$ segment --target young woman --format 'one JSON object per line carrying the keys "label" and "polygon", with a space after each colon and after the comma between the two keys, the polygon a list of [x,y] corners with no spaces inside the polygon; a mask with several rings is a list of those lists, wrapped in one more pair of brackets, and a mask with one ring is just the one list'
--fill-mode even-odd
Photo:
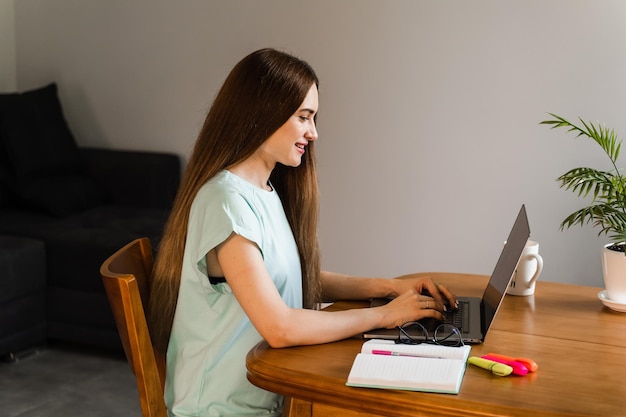
{"label": "young woman", "polygon": [[[276,348],[337,341],[374,328],[391,327],[426,317],[442,318],[445,300],[453,305],[457,302],[451,292],[426,278],[391,279],[354,277],[321,271],[317,237],[318,197],[314,144],[317,139],[318,80],[310,65],[292,56],[272,49],[263,49],[248,55],[234,67],[216,97],[197,140],[167,224],[156,261],[149,308],[151,334],[157,349],[168,354],[165,399],[171,416],[280,416],[282,397],[251,385],[246,379],[245,358],[248,351],[263,339]],[[323,300],[367,299],[371,297],[394,297],[393,301],[383,307],[335,312],[320,311],[315,307]]]}

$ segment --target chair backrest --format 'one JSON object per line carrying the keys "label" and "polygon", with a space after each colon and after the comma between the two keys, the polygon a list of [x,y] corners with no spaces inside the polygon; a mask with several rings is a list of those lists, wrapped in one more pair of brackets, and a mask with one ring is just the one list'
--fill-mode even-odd
{"label": "chair backrest", "polygon": [[148,305],[149,290],[153,259],[150,241],[146,238],[140,238],[128,244],[109,257],[101,266],[100,271],[127,359],[136,378],[142,412],[143,417],[167,417],[166,408],[163,397],[165,374],[165,361],[162,356],[155,353],[150,337],[143,305]]}

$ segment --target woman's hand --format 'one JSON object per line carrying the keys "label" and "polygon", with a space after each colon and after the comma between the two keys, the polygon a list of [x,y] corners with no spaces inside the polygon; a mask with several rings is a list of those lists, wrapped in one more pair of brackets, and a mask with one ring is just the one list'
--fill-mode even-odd
{"label": "woman's hand", "polygon": [[383,310],[384,314],[383,325],[379,327],[393,328],[404,324],[411,321],[417,321],[421,319],[430,317],[440,321],[444,319],[442,311],[436,307],[436,303],[432,297],[420,295],[414,288],[401,294],[397,297],[393,299],[388,303],[380,307],[375,307]]}
{"label": "woman's hand", "polygon": [[[402,324],[405,322],[416,320],[427,317],[432,317],[439,320],[443,320],[443,313],[449,308],[456,308],[458,304],[456,296],[441,283],[436,283],[428,276],[406,275],[393,280],[394,290],[396,298],[386,305],[392,310],[388,313],[393,317],[391,327]],[[399,324],[396,320],[405,320]]]}

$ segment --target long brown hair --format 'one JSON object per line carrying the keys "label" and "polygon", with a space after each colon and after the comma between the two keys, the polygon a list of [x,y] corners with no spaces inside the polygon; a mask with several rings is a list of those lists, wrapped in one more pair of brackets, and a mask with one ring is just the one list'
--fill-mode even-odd
{"label": "long brown hair", "polygon": [[[318,80],[312,68],[305,62],[291,55],[271,49],[261,49],[243,58],[232,70],[215,98],[200,132],[184,174],[158,250],[154,268],[148,312],[148,319],[152,340],[157,350],[164,353],[167,348],[177,302],[191,204],[202,185],[219,172],[248,158],[297,111],[313,84],[318,85]],[[321,298],[320,272],[320,259],[317,236],[318,206],[319,202],[314,143],[310,141],[300,167],[294,168],[277,165],[271,175],[270,180],[281,199],[298,247],[302,270],[304,306],[312,309]]]}

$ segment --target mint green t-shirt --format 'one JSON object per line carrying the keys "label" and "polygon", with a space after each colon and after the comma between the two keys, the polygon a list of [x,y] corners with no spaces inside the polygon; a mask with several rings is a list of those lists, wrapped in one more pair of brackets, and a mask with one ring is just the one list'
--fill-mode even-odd
{"label": "mint green t-shirt", "polygon": [[277,192],[263,190],[227,171],[222,171],[200,189],[191,207],[178,301],[167,354],[167,364],[165,400],[170,416],[279,416],[282,408],[282,397],[254,386],[246,378],[245,358],[249,350],[262,339],[245,314],[227,283],[211,284],[207,276],[206,254],[234,233],[238,234],[255,243],[259,247],[269,274],[286,304],[293,308],[302,308],[301,268],[296,244]]}

